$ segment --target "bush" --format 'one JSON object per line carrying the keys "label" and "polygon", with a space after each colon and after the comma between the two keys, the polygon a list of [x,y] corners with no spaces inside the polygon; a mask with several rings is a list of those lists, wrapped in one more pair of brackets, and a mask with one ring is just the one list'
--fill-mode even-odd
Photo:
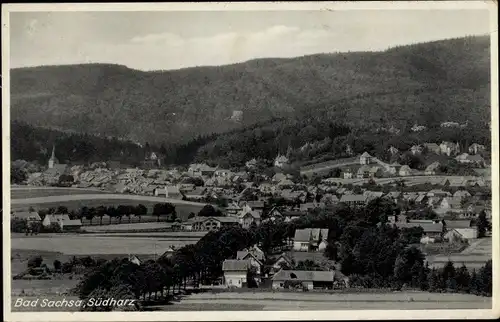
{"label": "bush", "polygon": [[41,267],[43,260],[42,256],[38,255],[34,256],[29,259],[27,264],[28,268],[37,268]]}

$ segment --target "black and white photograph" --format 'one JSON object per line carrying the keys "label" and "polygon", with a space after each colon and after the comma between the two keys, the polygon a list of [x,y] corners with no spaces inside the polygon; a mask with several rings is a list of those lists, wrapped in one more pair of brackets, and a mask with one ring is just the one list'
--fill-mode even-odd
{"label": "black and white photograph", "polygon": [[489,1],[431,2],[372,2],[264,3],[62,4],[2,5],[2,104],[4,271],[4,303],[12,320],[55,321],[63,318],[89,322],[97,318],[88,312],[100,312],[104,320],[118,311],[123,318],[146,319],[181,320],[322,319],[344,318],[411,318],[412,312],[426,319],[447,311],[450,316],[498,318],[500,307],[493,302],[495,268],[498,272],[498,38],[497,5]]}

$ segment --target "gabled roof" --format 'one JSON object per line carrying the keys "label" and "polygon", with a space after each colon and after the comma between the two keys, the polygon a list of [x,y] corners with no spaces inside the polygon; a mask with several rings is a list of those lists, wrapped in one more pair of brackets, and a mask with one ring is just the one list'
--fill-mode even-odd
{"label": "gabled roof", "polygon": [[305,282],[333,282],[335,273],[334,271],[311,271],[289,270],[284,270],[282,269],[275,274],[272,279],[274,281],[290,281],[295,280]]}
{"label": "gabled roof", "polygon": [[453,229],[466,228],[470,228],[471,226],[471,220],[446,220],[445,222],[447,229]]}
{"label": "gabled roof", "polygon": [[341,196],[340,202],[365,202],[366,198],[363,194],[346,194]]}
{"label": "gabled roof", "polygon": [[294,241],[297,242],[308,242],[311,240],[315,242],[321,241],[320,240],[320,235],[323,240],[326,240],[328,238],[328,234],[329,230],[328,229],[312,228],[308,228],[304,229],[297,229],[295,230]]}
{"label": "gabled roof", "polygon": [[364,152],[360,157],[366,158],[367,157],[371,157],[371,156],[368,152]]}
{"label": "gabled roof", "polygon": [[223,262],[222,269],[224,271],[247,271],[250,266],[250,262],[247,260],[235,260],[229,259],[231,260],[226,260]]}
{"label": "gabled roof", "polygon": [[11,216],[14,218],[29,220],[35,220],[40,221],[41,219],[41,218],[38,213],[38,212],[21,211],[19,212],[13,212],[15,213]]}
{"label": "gabled roof", "polygon": [[443,231],[443,224],[441,223],[411,223],[399,222],[399,221],[395,223],[398,228],[401,229],[405,228],[422,227],[425,233],[438,233]]}

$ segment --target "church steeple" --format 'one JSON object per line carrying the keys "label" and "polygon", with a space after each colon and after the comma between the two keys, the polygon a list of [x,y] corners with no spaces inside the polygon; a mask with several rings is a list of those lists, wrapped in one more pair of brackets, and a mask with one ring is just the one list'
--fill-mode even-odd
{"label": "church steeple", "polygon": [[56,165],[58,161],[56,157],[55,156],[55,143],[53,146],[52,152],[50,160],[49,158],[48,167],[49,169],[54,167],[55,163]]}

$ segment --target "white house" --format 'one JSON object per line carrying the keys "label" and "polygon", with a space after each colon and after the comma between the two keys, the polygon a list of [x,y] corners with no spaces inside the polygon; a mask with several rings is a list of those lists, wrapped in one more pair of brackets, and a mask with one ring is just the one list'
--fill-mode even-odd
{"label": "white house", "polygon": [[402,176],[411,176],[413,172],[411,168],[407,165],[403,165],[399,170],[399,175]]}
{"label": "white house", "polygon": [[370,164],[372,162],[372,158],[373,158],[369,153],[365,152],[360,156],[360,164],[365,165]]}
{"label": "white house", "polygon": [[286,156],[282,155],[279,155],[275,158],[274,162],[274,166],[280,168],[281,168],[289,164],[289,160]]}
{"label": "white house", "polygon": [[79,230],[82,225],[82,223],[80,219],[71,220],[67,214],[47,214],[42,222],[42,225],[46,227],[51,225],[51,224],[55,223],[59,224],[61,230]]}
{"label": "white house", "polygon": [[236,287],[241,288],[247,281],[247,274],[251,264],[249,260],[224,260],[222,269],[224,274],[224,284],[228,287]]}
{"label": "white house", "polygon": [[329,229],[309,228],[305,229],[298,229],[295,231],[293,249],[296,251],[302,251],[300,252],[309,251],[322,251],[326,248]]}
{"label": "white house", "polygon": [[485,147],[486,146],[482,145],[475,143],[474,143],[470,146],[469,146],[468,150],[470,154],[477,154],[482,152],[485,151]]}
{"label": "white house", "polygon": [[443,141],[440,145],[440,150],[442,154],[446,154],[448,156],[455,155],[459,153],[460,152],[460,148],[458,143],[455,143]]}

